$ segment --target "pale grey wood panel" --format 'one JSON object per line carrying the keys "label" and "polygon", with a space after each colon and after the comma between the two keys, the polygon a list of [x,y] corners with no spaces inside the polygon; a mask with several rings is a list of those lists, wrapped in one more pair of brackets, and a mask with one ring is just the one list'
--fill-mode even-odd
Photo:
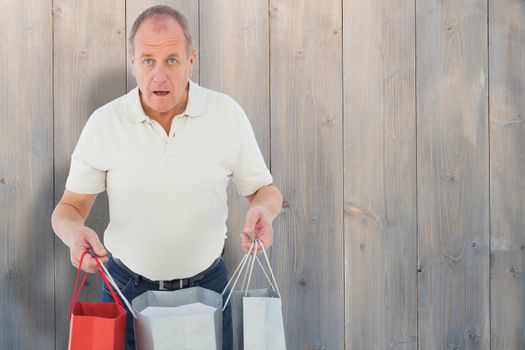
{"label": "pale grey wood panel", "polygon": [[[270,166],[269,65],[268,3],[256,0],[246,1],[231,0],[225,1],[201,1],[200,10],[200,44],[201,86],[226,93],[236,100],[245,111],[253,127],[258,143],[267,165]],[[232,182],[228,189],[229,212],[228,227],[228,236],[225,249],[225,260],[231,273],[236,268],[244,254],[240,244],[240,234],[244,226],[246,212],[248,208],[247,200],[238,194]],[[254,289],[267,279],[259,280],[260,276],[254,276]],[[276,240],[280,233],[275,232]]]}
{"label": "pale grey wood panel", "polygon": [[343,231],[342,74],[342,7],[340,2],[290,1],[271,1],[270,3],[270,55],[271,149],[272,170],[275,181],[280,187],[287,202],[286,207],[274,227],[279,236],[274,245],[272,259],[283,296],[283,308],[289,349],[342,349],[344,345],[344,276]]}
{"label": "pale grey wood panel", "polygon": [[433,1],[416,2],[417,41],[416,45],[417,73],[417,136],[418,208],[419,284],[418,298],[419,308],[419,349],[488,349],[490,344],[489,315],[489,240],[488,95],[487,4],[485,0],[453,1]]}
{"label": "pale grey wood panel", "polygon": [[[198,52],[199,48],[199,0],[169,0],[165,1],[151,0],[126,0],[126,52],[129,52],[127,42],[131,28],[135,20],[143,11],[152,6],[159,5],[168,5],[178,10],[186,16],[192,37],[193,46]],[[131,68],[128,56],[127,57],[127,92],[134,88],[137,84],[131,73]],[[199,57],[197,54],[197,59],[195,63],[191,80],[199,84]]]}
{"label": "pale grey wood panel", "polygon": [[490,97],[490,138],[491,234],[491,349],[525,349],[525,184],[523,180],[525,175],[525,4],[522,0],[489,1],[490,31],[489,35]]}
{"label": "pale grey wood panel", "polygon": [[0,280],[0,348],[5,350],[32,349],[54,349],[54,274],[53,235],[49,219],[53,209],[53,182],[52,41],[50,1],[27,1],[7,1],[2,3],[0,21],[0,183],[0,235],[2,239],[0,250],[2,276]]}
{"label": "pale grey wood panel", "polygon": [[[55,0],[53,9],[54,19],[54,67],[55,141],[55,202],[59,201],[65,188],[65,181],[69,171],[70,157],[81,131],[92,112],[106,103],[126,93],[125,18],[125,1],[105,1],[73,2],[65,0]],[[57,237],[56,242],[56,263],[55,267],[56,279],[56,349],[67,349],[69,322],[69,306],[76,270],[71,264],[69,250]],[[99,195],[86,224],[102,236],[108,222],[107,195],[104,193]],[[88,279],[88,284],[83,293],[84,300],[100,300],[102,293],[101,282],[99,276],[93,275]]]}
{"label": "pale grey wood panel", "polygon": [[414,0],[381,0],[367,1],[345,0],[344,5],[344,144],[345,282],[345,332],[347,349],[417,349],[417,261],[416,156],[415,75],[415,31]]}

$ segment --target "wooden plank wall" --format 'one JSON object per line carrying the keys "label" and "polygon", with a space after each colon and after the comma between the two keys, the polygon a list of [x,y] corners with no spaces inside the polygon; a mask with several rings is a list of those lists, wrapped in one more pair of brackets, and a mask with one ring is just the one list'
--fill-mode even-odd
{"label": "wooden plank wall", "polygon": [[344,147],[345,153],[344,172],[345,254],[346,270],[345,289],[345,326],[346,344],[348,349],[388,349],[392,348],[417,349],[417,284],[416,265],[417,261],[416,208],[416,152],[414,16],[414,2],[405,0],[384,0],[362,1],[353,0],[344,2]]}
{"label": "wooden plank wall", "polygon": [[277,236],[272,259],[282,286],[284,320],[287,327],[287,338],[289,349],[340,349],[344,343],[343,185],[342,108],[342,7],[340,2],[290,1],[270,1],[270,75],[271,155],[272,173],[287,202],[286,207],[274,226]]}
{"label": "wooden plank wall", "polygon": [[416,50],[417,98],[418,250],[418,270],[419,346],[423,348],[450,349],[489,348],[490,339],[489,318],[489,192],[488,95],[487,1],[434,1],[417,2]]}
{"label": "wooden plank wall", "polygon": [[[54,57],[54,107],[55,175],[55,204],[59,201],[63,193],[66,179],[69,171],[70,157],[86,121],[92,112],[101,106],[126,92],[125,65],[125,7],[123,2],[107,2],[100,0],[85,2],[74,2],[63,0],[54,0],[53,5]],[[55,239],[55,275],[56,349],[67,349],[69,322],[68,318],[70,298],[76,271],[71,267],[69,250],[59,239]],[[98,197],[86,225],[91,227],[102,237],[108,222],[107,194],[103,193]],[[88,280],[88,284],[83,293],[87,299],[96,299],[101,297],[102,291],[99,279],[93,278]]]}
{"label": "wooden plank wall", "polygon": [[[338,1],[248,0],[167,1],[187,15],[198,56],[192,80],[204,86],[230,94],[247,111],[266,162],[286,200],[281,216],[274,222],[275,240],[271,257],[282,295],[288,349],[525,349],[525,151],[525,2],[517,0],[426,0],[342,0]],[[0,282],[0,349],[67,349],[69,300],[75,272],[70,263],[68,250],[54,235],[49,224],[52,211],[63,192],[71,153],[86,120],[95,109],[136,86],[129,70],[126,40],[135,17],[157,1],[3,0],[0,21],[0,220],[2,275]],[[247,204],[230,185],[226,261],[231,270],[243,256],[238,244]],[[102,235],[108,221],[106,195],[99,195],[88,224]],[[101,296],[99,279],[90,277],[84,296],[93,301]]]}
{"label": "wooden plank wall", "polygon": [[54,242],[49,226],[50,216],[53,209],[53,102],[51,1],[24,0],[2,2],[0,19],[0,221],[0,255],[1,259],[0,296],[0,349],[54,349]]}
{"label": "wooden plank wall", "polygon": [[491,298],[490,309],[491,345],[492,349],[525,349],[525,164],[525,2],[511,0],[499,1],[491,0],[489,10],[489,76],[490,92],[489,96],[490,114],[490,180],[491,268],[490,291]]}

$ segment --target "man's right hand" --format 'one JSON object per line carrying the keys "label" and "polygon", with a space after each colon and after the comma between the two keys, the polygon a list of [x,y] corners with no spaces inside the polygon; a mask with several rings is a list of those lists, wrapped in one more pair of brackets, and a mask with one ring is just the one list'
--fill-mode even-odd
{"label": "man's right hand", "polygon": [[[68,245],[70,249],[71,261],[74,267],[78,267],[82,254],[87,250],[93,249],[94,254],[98,257],[102,264],[108,261],[108,255],[96,232],[87,226],[80,226],[72,232],[70,236],[72,239]],[[94,258],[89,254],[83,258],[81,269],[86,272],[90,273],[94,273],[98,271],[98,266]]]}
{"label": "man's right hand", "polygon": [[[102,263],[108,262],[108,253],[100,241],[95,231],[84,225],[97,195],[95,194],[85,194],[77,193],[65,190],[62,198],[56,207],[52,215],[51,221],[53,229],[57,235],[70,249],[71,261],[73,265],[78,268],[79,262],[81,257],[84,252],[93,249],[94,253],[98,256]],[[94,258],[90,254],[85,256],[81,267],[85,272],[94,273],[99,269]]]}

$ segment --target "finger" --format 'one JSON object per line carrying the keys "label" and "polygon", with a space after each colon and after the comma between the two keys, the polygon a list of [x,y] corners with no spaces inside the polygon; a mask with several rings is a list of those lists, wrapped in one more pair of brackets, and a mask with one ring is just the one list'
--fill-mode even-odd
{"label": "finger", "polygon": [[[254,244],[255,240],[254,238],[253,242],[251,239],[245,238],[243,238],[248,236],[243,233],[241,236],[242,243],[242,247],[245,253],[249,253],[250,247]],[[262,252],[262,248],[259,246],[262,244],[266,245],[260,238],[256,240],[258,240],[257,249],[255,248],[255,244],[250,255],[258,254]]]}
{"label": "finger", "polygon": [[264,246],[264,249],[268,249],[271,244],[271,239],[268,235],[263,233],[259,233],[255,240],[257,240],[259,244],[258,245],[259,249],[262,250],[261,245]]}
{"label": "finger", "polygon": [[243,229],[243,233],[248,234],[252,233],[255,229],[255,227],[260,218],[260,214],[252,210],[252,211],[249,210],[246,217],[246,221]]}
{"label": "finger", "polygon": [[[90,273],[94,273],[98,271],[98,266],[95,260],[90,254],[86,254],[82,260],[81,269],[83,271]],[[77,258],[76,263],[72,263],[77,269],[80,263],[80,258]],[[82,255],[81,253],[80,256]]]}
{"label": "finger", "polygon": [[255,243],[251,251],[250,255],[252,255],[252,256],[256,254],[256,252],[260,249],[259,245],[261,244],[259,243],[258,242],[256,246]]}
{"label": "finger", "polygon": [[248,253],[249,249],[253,242],[251,238],[248,234],[243,233],[242,232],[240,236],[241,240],[241,245],[245,253]]}
{"label": "finger", "polygon": [[[80,247],[76,246],[76,247],[71,248],[70,253],[71,251],[71,261],[73,266],[77,268],[78,268],[82,258],[82,265],[83,267],[85,264],[85,262],[88,255],[89,255],[88,249],[84,247]],[[85,252],[88,252],[84,258],[83,260],[82,256]]]}
{"label": "finger", "polygon": [[[241,244],[244,251],[246,253],[250,252],[250,248],[251,250],[251,255],[252,253],[252,256],[255,251],[255,241],[253,241],[250,239],[246,239]],[[243,236],[244,234],[240,235]]]}
{"label": "finger", "polygon": [[[252,246],[252,244],[250,243],[246,244],[242,244],[242,247],[245,253],[248,253],[250,249]],[[252,251],[254,250],[252,247]]]}
{"label": "finger", "polygon": [[243,232],[243,233],[240,234],[241,242],[244,246],[244,244],[250,245],[252,243],[252,239],[249,234]]}
{"label": "finger", "polygon": [[82,270],[90,273],[94,273],[98,271],[98,266],[96,266],[95,260],[90,261],[92,262],[87,261],[84,263],[82,263]]}
{"label": "finger", "polygon": [[107,256],[107,252],[96,234],[88,234],[86,238],[89,244],[93,250],[95,254],[99,257],[103,257]]}
{"label": "finger", "polygon": [[105,264],[109,259],[109,257],[107,256],[101,257],[94,255],[96,256],[91,256],[90,254],[88,262],[90,270],[94,272],[96,272],[101,268],[99,264]]}

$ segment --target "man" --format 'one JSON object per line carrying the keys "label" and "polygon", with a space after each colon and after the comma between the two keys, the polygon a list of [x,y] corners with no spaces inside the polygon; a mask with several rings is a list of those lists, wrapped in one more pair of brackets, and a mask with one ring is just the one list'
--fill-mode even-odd
{"label": "man", "polygon": [[[155,6],[146,10],[136,19],[129,37],[129,57],[137,88],[96,110],[88,120],[72,155],[70,172],[66,184],[66,189],[52,216],[52,225],[55,232],[70,249],[72,265],[77,266],[82,253],[90,248],[105,263],[126,297],[130,300],[148,290],[174,290],[198,285],[221,293],[227,282],[227,272],[222,256],[226,235],[227,201],[226,188],[231,177],[239,193],[245,196],[250,204],[241,238],[243,250],[247,252],[252,239],[260,239],[266,249],[272,245],[272,222],[281,209],[282,195],[272,183],[272,177],[263,160],[250,124],[241,107],[226,95],[203,88],[189,80],[196,57],[186,19],[181,13],[167,6]],[[105,190],[109,193],[110,222],[104,234],[105,248],[94,231],[84,225],[97,194]],[[232,349],[231,310],[229,306],[223,314],[224,336],[223,349]],[[128,312],[126,349],[134,349],[133,320]],[[98,271],[94,258],[86,257],[81,268],[90,273]],[[111,300],[106,289],[103,300]]]}

